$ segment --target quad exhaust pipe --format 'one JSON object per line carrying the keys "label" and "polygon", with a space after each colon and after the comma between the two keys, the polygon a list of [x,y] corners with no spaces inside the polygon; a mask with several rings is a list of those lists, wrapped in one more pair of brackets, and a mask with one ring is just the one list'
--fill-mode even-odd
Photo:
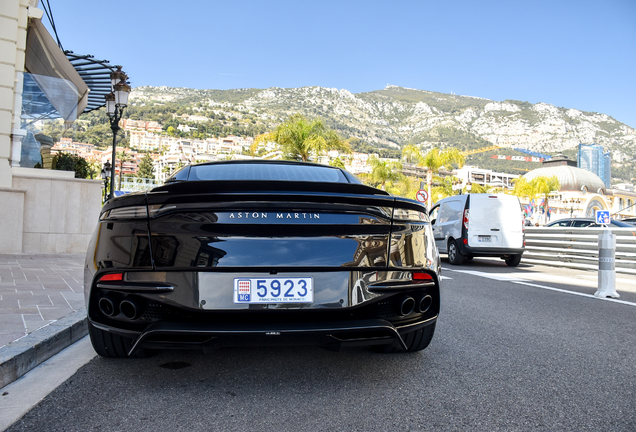
{"label": "quad exhaust pipe", "polygon": [[123,300],[120,304],[120,308],[121,312],[127,319],[132,320],[136,319],[140,316],[139,312],[139,308],[137,307],[136,303],[130,300]]}
{"label": "quad exhaust pipe", "polygon": [[399,314],[402,316],[406,316],[412,313],[414,310],[416,304],[415,300],[411,297],[405,297],[400,304],[399,310]]}
{"label": "quad exhaust pipe", "polygon": [[110,298],[106,297],[102,297],[99,301],[98,304],[100,311],[105,315],[111,317],[117,315],[119,312],[115,304]]}
{"label": "quad exhaust pipe", "polygon": [[420,299],[418,306],[418,312],[423,313],[424,313],[428,311],[432,304],[432,298],[430,295],[426,295]]}
{"label": "quad exhaust pipe", "polygon": [[102,297],[98,303],[99,310],[105,315],[109,317],[113,317],[119,315],[120,313],[126,318],[130,320],[135,320],[141,316],[141,308],[132,300],[125,299],[118,304],[108,297]]}
{"label": "quad exhaust pipe", "polygon": [[417,301],[412,297],[408,296],[403,298],[399,304],[398,311],[399,315],[404,317],[409,315],[415,311],[419,313],[424,313],[428,311],[432,305],[433,301],[431,295],[425,295]]}

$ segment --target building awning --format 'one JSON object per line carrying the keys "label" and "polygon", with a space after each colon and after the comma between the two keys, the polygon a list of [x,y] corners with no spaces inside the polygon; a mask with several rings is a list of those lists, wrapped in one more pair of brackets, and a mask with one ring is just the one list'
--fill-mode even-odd
{"label": "building awning", "polygon": [[87,104],[83,112],[89,112],[93,110],[101,108],[105,105],[105,96],[112,91],[110,74],[115,71],[116,67],[109,64],[109,60],[97,60],[91,55],[81,55],[73,53],[73,51],[64,51],[65,55],[76,71],[86,84],[90,90],[88,97]]}
{"label": "building awning", "polygon": [[[112,91],[110,78],[110,74],[115,71],[116,67],[110,64],[108,60],[99,60],[90,55],[76,54],[72,51],[62,51],[40,20],[31,20],[28,32],[25,65],[26,70],[31,74],[28,81],[39,87],[44,94],[45,100],[36,94],[31,97],[32,107],[36,109],[35,102],[39,99],[41,103],[41,115],[48,117],[62,116],[66,122],[72,122],[79,115],[103,107],[105,103],[105,96]],[[27,87],[34,88],[27,82]]]}
{"label": "building awning", "polygon": [[72,122],[84,111],[88,104],[89,88],[82,78],[61,50],[43,25],[40,20],[32,20],[27,33],[27,46],[25,60],[25,69],[30,73],[34,80],[58,113],[67,122]]}

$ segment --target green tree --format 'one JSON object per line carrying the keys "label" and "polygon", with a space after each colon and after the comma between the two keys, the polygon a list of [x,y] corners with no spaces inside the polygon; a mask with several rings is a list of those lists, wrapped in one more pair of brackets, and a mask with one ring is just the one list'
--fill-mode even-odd
{"label": "green tree", "polygon": [[400,171],[403,165],[399,162],[395,162],[383,161],[375,157],[370,157],[367,162],[372,168],[371,177],[372,181],[381,185],[381,190],[386,190],[385,186],[387,181],[398,181],[402,179],[403,175]]}
{"label": "green tree", "polygon": [[52,157],[52,169],[68,171],[74,171],[75,173],[74,177],[83,179],[88,178],[92,178],[92,174],[90,165],[84,158],[66,153],[62,152]]}
{"label": "green tree", "polygon": [[337,157],[338,158],[335,158],[329,162],[329,165],[332,166],[343,169],[345,169],[345,165],[341,158]]}
{"label": "green tree", "polygon": [[413,144],[408,144],[403,147],[402,152],[402,156],[403,160],[407,163],[420,163],[422,156],[419,148]]}
{"label": "green tree", "polygon": [[138,167],[137,177],[141,178],[145,178],[154,179],[155,177],[154,161],[147,153],[142,159]]}
{"label": "green tree", "polygon": [[425,155],[421,157],[418,166],[427,167],[427,183],[430,205],[433,204],[432,188],[433,178],[434,174],[438,173],[441,168],[445,167],[449,167],[454,164],[461,168],[465,160],[463,154],[457,149],[453,147],[449,147],[444,149],[433,148]]}
{"label": "green tree", "polygon": [[349,152],[348,148],[335,131],[328,129],[320,119],[309,120],[300,114],[294,114],[286,121],[276,127],[273,131],[261,135],[256,138],[254,145],[266,142],[274,142],[278,144],[283,152],[285,159],[292,160],[308,161],[321,155],[328,150],[339,150]]}

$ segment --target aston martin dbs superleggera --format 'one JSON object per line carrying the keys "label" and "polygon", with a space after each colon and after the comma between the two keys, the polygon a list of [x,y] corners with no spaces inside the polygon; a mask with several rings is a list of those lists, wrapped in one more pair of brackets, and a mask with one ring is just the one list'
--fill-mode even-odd
{"label": "aston martin dbs superleggera", "polygon": [[106,357],[144,356],[149,350],[172,348],[210,349],[218,346],[311,344],[333,349],[348,345],[369,346],[383,352],[418,351],[426,348],[432,339],[439,310],[440,261],[425,207],[416,201],[401,198],[364,185],[347,171],[328,166],[295,162],[253,160],[197,164],[184,167],[161,186],[144,193],[131,193],[109,200],[102,209],[98,226],[89,246],[85,267],[85,293],[91,341],[97,353]]}

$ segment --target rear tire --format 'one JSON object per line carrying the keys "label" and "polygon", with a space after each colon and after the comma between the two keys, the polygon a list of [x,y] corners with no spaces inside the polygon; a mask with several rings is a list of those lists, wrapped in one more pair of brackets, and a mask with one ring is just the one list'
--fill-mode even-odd
{"label": "rear tire", "polygon": [[382,353],[414,352],[420,351],[426,348],[430,343],[434,335],[436,323],[433,323],[423,328],[407,333],[402,336],[407,347],[406,352],[401,346],[391,345],[377,346],[371,347],[374,351]]}
{"label": "rear tire", "polygon": [[100,356],[108,358],[126,358],[130,357],[137,358],[143,358],[147,357],[149,353],[142,349],[137,351],[132,357],[128,355],[133,345],[133,340],[119,335],[102,330],[96,327],[89,322],[88,325],[89,335],[94,349]]}
{"label": "rear tire", "polygon": [[455,240],[450,240],[448,247],[448,259],[450,264],[456,265],[460,265],[464,262],[464,257],[461,253],[457,244]]}
{"label": "rear tire", "polygon": [[522,255],[520,254],[514,254],[516,255],[511,255],[505,259],[506,264],[509,266],[515,267],[518,266],[521,260]]}

